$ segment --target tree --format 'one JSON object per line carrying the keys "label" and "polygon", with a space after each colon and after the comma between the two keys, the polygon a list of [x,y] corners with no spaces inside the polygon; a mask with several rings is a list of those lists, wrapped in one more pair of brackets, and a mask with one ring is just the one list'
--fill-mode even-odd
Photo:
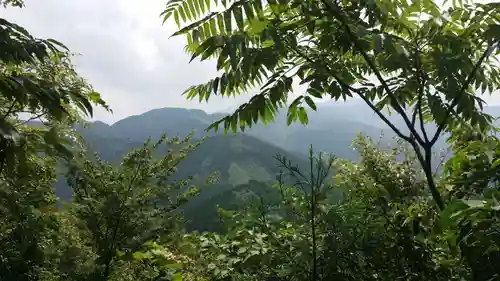
{"label": "tree", "polygon": [[[82,117],[91,117],[93,112],[93,105],[102,106],[109,109],[98,93],[82,78],[77,74],[70,60],[71,56],[68,49],[61,43],[52,39],[39,39],[34,37],[25,29],[4,19],[0,19],[0,80],[0,169],[4,168],[14,155],[10,154],[23,139],[44,138],[45,142],[38,142],[40,149],[47,153],[54,151],[68,155],[71,151],[65,146],[68,140],[64,138],[69,132],[67,127]],[[14,0],[0,1],[0,4],[22,7],[23,1]],[[36,129],[26,127],[34,121],[44,123]]]}
{"label": "tree", "polygon": [[[435,232],[434,225],[439,218],[427,191],[421,188],[425,184],[414,179],[423,172],[416,162],[416,157],[409,151],[401,161],[397,157],[410,149],[402,147],[384,154],[366,139],[358,138],[356,147],[361,156],[361,162],[355,163],[340,159],[322,159],[311,154],[311,167],[304,172],[285,159],[278,158],[286,173],[295,178],[296,184],[288,186],[279,181],[275,187],[281,195],[281,201],[272,205],[261,205],[257,202],[250,202],[248,208],[231,212],[223,211],[229,230],[223,235],[212,233],[192,234],[187,237],[186,244],[192,247],[191,251],[186,250],[197,263],[204,275],[219,280],[381,280],[459,280],[468,273],[469,267],[462,265],[460,259],[447,247],[444,235]],[[336,167],[337,173],[333,180],[328,176],[331,166]]]}
{"label": "tree", "polygon": [[[208,129],[217,129],[221,124],[226,130],[250,127],[259,120],[267,122],[273,119],[278,109],[288,104],[288,123],[298,120],[305,125],[308,121],[305,104],[316,111],[315,98],[346,99],[355,96],[359,97],[402,139],[411,144],[424,170],[428,185],[438,208],[443,209],[445,205],[432,173],[431,164],[432,148],[443,132],[449,132],[465,123],[475,126],[483,132],[488,130],[492,118],[481,111],[484,102],[477,93],[492,92],[500,88],[499,68],[495,63],[499,56],[500,20],[497,15],[500,11],[500,3],[474,3],[467,1],[455,1],[450,8],[430,0],[410,1],[349,1],[327,0],[290,1],[274,0],[263,3],[259,0],[223,1],[171,0],[162,14],[165,21],[173,18],[180,29],[173,35],[187,35],[187,51],[195,60],[217,59],[217,69],[223,74],[205,83],[191,87],[183,93],[189,98],[209,99],[211,95],[227,96],[241,94],[257,87],[258,93],[231,114],[213,124]],[[293,90],[293,81],[308,85],[306,93],[291,101],[288,96]],[[405,121],[402,129],[387,119],[386,110],[395,112]],[[425,127],[430,121],[436,125],[435,132]]]}
{"label": "tree", "polygon": [[[108,280],[118,265],[120,255],[132,254],[141,249],[147,241],[153,240],[164,241],[167,234],[175,235],[175,220],[178,207],[197,192],[197,187],[188,187],[188,180],[173,181],[171,177],[176,171],[178,165],[187,155],[191,151],[199,145],[200,141],[190,142],[191,134],[184,139],[176,138],[171,139],[161,138],[158,142],[146,141],[143,147],[132,151],[125,156],[120,166],[114,166],[98,158],[89,160],[85,154],[71,163],[67,178],[68,184],[74,192],[74,215],[79,219],[81,227],[89,231],[92,245],[98,257],[96,261],[97,270],[93,280]],[[171,151],[165,157],[160,154],[163,147],[167,148]]]}
{"label": "tree", "polygon": [[[13,164],[8,175],[3,171],[0,175],[0,244],[3,250],[0,254],[0,278],[7,280],[38,280],[47,261],[45,255],[45,245],[49,245],[51,236],[57,229],[54,215],[56,198],[50,185],[55,179],[54,159],[47,157],[39,157],[29,153],[26,158]],[[25,144],[20,148],[30,150]]]}
{"label": "tree", "polygon": [[[86,262],[78,258],[81,253],[77,242],[78,233],[68,234],[63,230],[70,226],[57,210],[57,200],[52,185],[56,181],[57,165],[63,158],[67,159],[75,145],[74,141],[70,138],[73,134],[71,126],[83,117],[92,116],[93,105],[108,106],[84,79],[79,77],[70,61],[71,55],[64,45],[52,39],[45,40],[36,38],[23,28],[4,19],[0,19],[0,132],[0,214],[0,243],[3,250],[0,256],[0,279],[13,280],[56,280],[78,275]],[[6,0],[0,2],[4,7],[8,5],[23,7],[23,0]],[[71,271],[65,271],[72,262]],[[67,258],[68,252],[73,257]]]}
{"label": "tree", "polygon": [[500,197],[499,185],[500,167],[500,140],[495,136],[481,136],[470,130],[464,130],[456,135],[453,147],[454,156],[445,164],[444,182],[448,188],[445,194],[449,197],[450,203],[440,216],[440,227],[447,238],[450,248],[456,251],[460,251],[464,257],[464,261],[469,265],[472,270],[474,280],[497,280],[500,276],[496,265],[500,262],[500,205],[497,201]]}

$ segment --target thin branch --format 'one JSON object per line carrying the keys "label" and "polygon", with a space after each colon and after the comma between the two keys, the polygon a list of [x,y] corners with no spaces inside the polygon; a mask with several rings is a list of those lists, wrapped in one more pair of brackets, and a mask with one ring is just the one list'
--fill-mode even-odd
{"label": "thin branch", "polygon": [[412,121],[411,119],[412,126],[415,126],[417,114],[419,112],[415,109],[418,108],[420,101],[419,99],[416,104],[415,108],[412,115]]}
{"label": "thin branch", "polygon": [[[417,112],[418,112],[421,131],[426,144],[430,143],[429,142],[429,140],[425,127],[425,125],[423,117],[422,106],[422,101],[424,93],[425,87],[425,83],[426,83],[425,79],[422,79],[422,71],[420,61],[420,53],[418,45],[415,52],[415,64],[417,84],[419,88],[418,89],[418,99],[414,113],[414,117],[415,117]],[[415,125],[414,121],[412,125]]]}
{"label": "thin branch", "polygon": [[[317,204],[316,200],[318,185],[317,187],[319,176],[317,176],[315,180],[314,171],[314,158],[312,149],[312,145],[309,150],[310,174],[311,199],[310,204],[311,211],[310,216],[311,229],[312,249],[312,263],[311,281],[315,281],[317,277],[317,252],[316,231],[316,220],[315,222]],[[318,174],[321,166],[318,166]]]}
{"label": "thin branch", "polygon": [[327,66],[316,62],[311,59],[297,49],[292,49],[301,57],[313,65],[316,64],[322,66],[327,72],[330,75],[340,84],[343,89],[346,89],[359,95],[372,110],[395,132],[398,136],[406,141],[410,142],[410,137],[406,136],[377,108],[373,104],[373,103],[368,100],[363,92],[363,89],[354,88],[350,85],[346,83],[339,77]]}
{"label": "thin branch", "polygon": [[24,125],[28,123],[33,120],[42,118],[43,116],[47,114],[48,113],[41,113],[39,114],[29,118],[28,119],[21,122],[16,125]]}
{"label": "thin branch", "polygon": [[[113,234],[112,239],[108,248],[108,252],[106,254],[111,256],[106,257],[109,259],[105,262],[105,267],[103,277],[108,278],[110,273],[111,265],[115,257],[114,253],[111,252],[116,250],[116,237],[118,233],[118,230],[121,226],[122,217],[124,206],[124,200],[122,200],[119,205],[118,212],[116,216],[116,222],[113,228]],[[127,196],[131,191],[139,175],[139,171],[141,166],[142,165],[138,164],[133,175],[126,192]]]}
{"label": "thin branch", "polygon": [[430,164],[431,158],[429,154],[429,147],[424,147],[425,151],[425,155],[421,154],[420,147],[414,142],[409,143],[412,145],[418,159],[421,164],[425,174],[428,186],[431,192],[432,197],[438,206],[439,210],[444,210],[444,203],[434,181]]}
{"label": "thin branch", "polygon": [[[415,41],[415,64],[417,83],[419,88],[418,91],[418,99],[416,107],[416,112],[415,110],[414,115],[418,111],[420,126],[422,133],[424,139],[427,144],[429,143],[429,139],[425,128],[425,124],[423,116],[422,105],[422,101],[425,91],[426,78],[423,77],[421,61],[420,60],[420,49],[422,48],[420,40],[421,30],[422,7],[420,7],[420,14],[419,12],[417,35]],[[415,124],[413,122],[413,127]]]}
{"label": "thin branch", "polygon": [[359,97],[361,97],[366,104],[385,122],[400,138],[406,141],[411,143],[411,137],[405,135],[384,115],[380,111],[373,103],[369,101],[363,93],[357,92]]}
{"label": "thin branch", "polygon": [[446,158],[451,151],[452,150],[448,147],[446,150],[445,154],[441,157],[440,161],[436,167],[436,172],[438,172],[439,168],[443,165],[446,159]]}
{"label": "thin branch", "polygon": [[15,99],[7,111],[2,118],[2,119],[6,119],[12,112],[14,108],[17,103],[17,99]]}
{"label": "thin branch", "polygon": [[431,146],[436,142],[443,130],[451,114],[454,107],[457,106],[461,99],[465,94],[465,92],[469,87],[473,80],[478,70],[482,64],[488,57],[492,47],[494,45],[490,43],[485,50],[469,75],[459,92],[452,101],[450,108],[446,112],[445,118],[443,120],[439,125],[438,129],[430,142]]}
{"label": "thin branch", "polygon": [[395,109],[402,117],[404,121],[411,133],[415,138],[420,145],[424,145],[424,142],[418,133],[412,125],[411,122],[401,106],[399,102],[377,68],[375,64],[368,55],[359,44],[357,39],[352,32],[350,28],[340,13],[333,7],[330,4],[327,0],[322,0],[325,6],[327,6],[332,13],[341,23],[344,27],[348,35],[351,39],[356,49],[360,52],[364,59],[375,74],[377,78],[387,93],[389,97],[395,105]]}
{"label": "thin branch", "polygon": [[296,182],[301,182],[298,176],[299,176],[305,181],[303,182],[309,183],[309,179],[302,173],[300,171],[297,166],[292,166],[291,160],[290,162],[289,159],[287,163],[287,159],[279,154],[275,157],[274,157],[278,162],[282,164],[281,167],[283,167],[289,171],[290,175],[296,179],[298,181]]}
{"label": "thin branch", "polygon": [[419,97],[420,101],[417,108],[419,116],[419,120],[421,129],[424,139],[426,143],[429,143],[429,139],[425,128],[425,124],[423,116],[422,105],[422,100],[423,96],[420,95]]}

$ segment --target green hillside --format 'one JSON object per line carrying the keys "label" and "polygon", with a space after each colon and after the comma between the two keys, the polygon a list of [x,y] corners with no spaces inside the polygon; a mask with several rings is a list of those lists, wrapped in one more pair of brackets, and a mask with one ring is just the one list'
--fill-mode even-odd
{"label": "green hillside", "polygon": [[[217,217],[216,206],[220,205],[226,208],[234,207],[240,194],[262,194],[268,192],[268,185],[274,182],[276,175],[279,171],[278,162],[271,156],[281,154],[300,166],[304,165],[307,148],[312,144],[315,150],[332,153],[338,157],[356,160],[358,155],[349,145],[359,132],[379,140],[382,133],[381,144],[386,145],[391,144],[393,135],[380,121],[374,122],[373,114],[361,104],[355,102],[348,105],[342,106],[327,104],[318,106],[318,112],[311,112],[309,126],[297,124],[286,126],[286,116],[281,112],[270,125],[258,124],[244,133],[223,135],[222,133],[206,132],[206,127],[224,114],[208,114],[203,111],[179,108],[165,108],[152,110],[141,115],[131,116],[110,125],[97,121],[86,127],[77,127],[77,131],[83,136],[90,150],[97,153],[105,160],[118,164],[124,154],[134,148],[140,147],[149,136],[157,140],[164,132],[169,136],[185,136],[192,131],[196,131],[194,138],[208,137],[203,144],[193,152],[180,164],[176,179],[194,177],[193,183],[204,187],[201,194],[188,203],[184,209],[185,216],[190,223],[187,228],[202,230],[215,230]],[[61,180],[56,186],[58,196],[64,200],[70,200],[71,192]],[[217,176],[217,183],[205,186],[205,179],[215,172]],[[447,147],[443,139],[436,146],[442,148]],[[394,123],[400,127],[404,125],[399,120],[392,118]],[[498,110],[493,107],[488,110],[495,115]],[[434,161],[435,166],[439,161]]]}
{"label": "green hillside", "polygon": [[[360,119],[346,120],[340,112],[320,107],[319,111],[311,115],[311,122],[309,128],[299,125],[287,126],[285,116],[282,112],[271,125],[259,124],[247,132],[235,135],[210,132],[205,131],[209,124],[222,117],[224,114],[208,114],[200,110],[193,110],[178,108],[166,108],[153,110],[140,115],[130,116],[111,125],[96,121],[87,128],[80,127],[76,129],[84,138],[90,150],[99,154],[102,159],[118,164],[124,154],[132,149],[140,146],[149,136],[156,140],[164,133],[171,137],[176,136],[185,137],[192,129],[196,131],[195,138],[208,137],[201,146],[192,153],[180,164],[176,179],[182,179],[193,175],[195,184],[204,185],[204,180],[213,173],[217,173],[218,183],[203,187],[201,195],[193,199],[184,207],[184,214],[189,223],[188,228],[203,230],[215,230],[217,217],[216,206],[220,205],[230,209],[237,201],[238,193],[259,194],[267,192],[270,184],[275,182],[275,178],[280,169],[274,155],[281,154],[299,166],[305,165],[304,157],[310,144],[317,150],[333,153],[341,157],[354,159],[356,155],[349,146],[358,132],[363,131],[369,135],[376,136],[380,134],[380,128],[368,125]],[[72,193],[63,184],[58,183],[58,195],[67,201]]]}
{"label": "green hillside", "polygon": [[[381,144],[386,145],[393,142],[391,138],[395,135],[363,104],[354,100],[341,106],[334,103],[319,104],[317,111],[309,113],[309,124],[305,126],[298,124],[286,125],[286,112],[281,111],[271,124],[265,125],[260,123],[236,137],[230,136],[222,136],[222,133],[206,132],[205,129],[213,122],[224,116],[222,113],[208,114],[201,110],[178,108],[164,108],[152,110],[139,115],[130,116],[110,125],[98,121],[91,124],[88,128],[78,127],[77,130],[85,139],[92,151],[98,152],[103,159],[113,162],[120,160],[122,156],[131,149],[140,146],[148,137],[159,138],[164,132],[169,136],[186,136],[190,131],[196,130],[195,138],[209,137],[206,141],[182,166],[181,176],[197,175],[201,177],[213,171],[220,171],[224,183],[234,185],[243,184],[252,179],[266,181],[274,176],[269,167],[274,165],[273,159],[268,156],[287,151],[304,157],[310,144],[317,151],[332,153],[338,157],[356,160],[358,156],[350,147],[352,141],[359,132],[378,140],[383,132]],[[390,117],[401,128],[404,124],[395,118]],[[441,139],[438,147],[445,148],[446,144]],[[66,192],[63,197],[68,197]]]}
{"label": "green hillside", "polygon": [[[183,210],[189,229],[204,230],[217,230],[217,217],[216,206],[222,202],[225,207],[231,207],[237,196],[233,191],[244,190],[251,192],[267,188],[274,182],[280,170],[279,163],[273,156],[280,154],[299,166],[305,166],[305,161],[302,157],[254,137],[245,134],[209,135],[198,148],[190,154],[179,166],[174,179],[185,179],[193,176],[193,183],[202,187],[201,194],[184,206]],[[153,124],[141,126],[140,119],[159,118],[156,114],[147,113],[139,117],[130,117],[110,126],[101,122],[97,122],[86,128],[81,127],[77,128],[90,151],[98,153],[101,158],[112,163],[119,164],[123,156],[132,149],[142,146],[144,140],[151,134],[154,140],[164,133],[171,137],[178,135],[183,136],[188,134],[191,130],[186,127],[186,122],[180,122],[176,127],[173,121],[162,126],[159,121]],[[57,195],[64,200],[70,200],[71,192],[61,178],[56,187]],[[170,110],[157,111],[164,116],[190,114],[194,112],[186,110]],[[217,182],[212,184],[206,184],[205,180],[215,173]],[[184,116],[193,125],[196,119]],[[161,154],[166,153],[167,147],[159,149]],[[202,119],[198,119],[198,125],[203,124]]]}

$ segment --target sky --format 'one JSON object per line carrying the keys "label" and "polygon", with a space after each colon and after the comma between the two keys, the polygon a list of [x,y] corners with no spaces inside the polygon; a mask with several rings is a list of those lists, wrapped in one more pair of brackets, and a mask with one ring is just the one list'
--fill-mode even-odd
{"label": "sky", "polygon": [[197,99],[190,101],[180,94],[191,85],[205,82],[216,75],[214,62],[189,62],[190,57],[184,52],[185,38],[168,38],[175,30],[175,25],[169,24],[163,25],[160,15],[165,6],[166,0],[150,0],[146,1],[124,0],[26,0],[24,9],[14,8],[0,9],[0,16],[23,26],[34,36],[44,38],[53,38],[63,43],[73,52],[79,54],[73,60],[77,70],[102,96],[105,101],[112,107],[113,115],[103,110],[96,110],[95,119],[111,123],[130,115],[136,115],[155,108],[176,107],[201,108],[208,112],[223,111],[233,108],[244,101],[249,97],[229,98],[222,99],[214,97],[207,103],[199,103]]}
{"label": "sky", "polygon": [[[144,1],[130,0],[25,0],[25,8],[14,8],[0,9],[0,16],[23,26],[36,37],[53,38],[65,44],[73,52],[80,54],[73,59],[78,72],[98,91],[113,110],[113,114],[97,109],[93,118],[112,123],[127,116],[139,114],[155,108],[175,107],[199,108],[208,112],[228,111],[249,99],[249,95],[227,98],[212,97],[208,103],[195,100],[188,100],[180,94],[191,85],[205,82],[216,75],[214,62],[189,62],[189,57],[184,51],[185,41],[183,37],[169,37],[176,29],[175,24],[171,23],[163,24],[160,14],[165,8],[166,0],[150,0]],[[488,97],[487,102],[496,104],[500,104],[500,97]]]}

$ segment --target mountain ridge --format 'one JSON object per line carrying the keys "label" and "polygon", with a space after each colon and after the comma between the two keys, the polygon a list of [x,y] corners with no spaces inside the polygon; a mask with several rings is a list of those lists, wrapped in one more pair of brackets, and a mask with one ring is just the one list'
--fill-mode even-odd
{"label": "mountain ridge", "polygon": [[[305,126],[297,123],[287,126],[284,110],[277,115],[274,121],[267,125],[260,123],[242,133],[224,135],[222,131],[217,132],[204,130],[212,123],[226,115],[222,113],[208,113],[199,109],[171,108],[159,108],[138,115],[130,116],[110,125],[100,121],[92,122],[88,128],[80,126],[76,128],[83,138],[91,151],[99,153],[102,159],[115,163],[127,152],[142,145],[147,138],[158,139],[164,132],[170,137],[178,136],[185,137],[195,129],[194,139],[208,138],[180,164],[176,178],[180,179],[193,176],[196,184],[202,184],[202,180],[214,172],[218,172],[220,181],[216,184],[205,188],[200,196],[196,197],[185,206],[184,212],[190,223],[189,228],[199,230],[209,230],[216,225],[213,221],[217,216],[215,209],[218,204],[228,207],[233,206],[231,202],[242,193],[255,193],[260,194],[267,192],[265,187],[273,183],[280,168],[272,157],[277,154],[281,154],[300,166],[306,166],[306,155],[310,144],[316,152],[327,152],[339,157],[356,161],[359,156],[350,146],[353,140],[360,132],[366,135],[389,145],[395,143],[392,138],[395,134],[387,128],[375,114],[362,109],[359,104],[344,105],[320,105],[315,113],[310,111],[309,125]],[[446,145],[442,139],[438,147]],[[497,108],[493,108],[492,112],[500,112]],[[399,122],[394,115],[391,120]],[[68,190],[64,192],[67,201]]]}

